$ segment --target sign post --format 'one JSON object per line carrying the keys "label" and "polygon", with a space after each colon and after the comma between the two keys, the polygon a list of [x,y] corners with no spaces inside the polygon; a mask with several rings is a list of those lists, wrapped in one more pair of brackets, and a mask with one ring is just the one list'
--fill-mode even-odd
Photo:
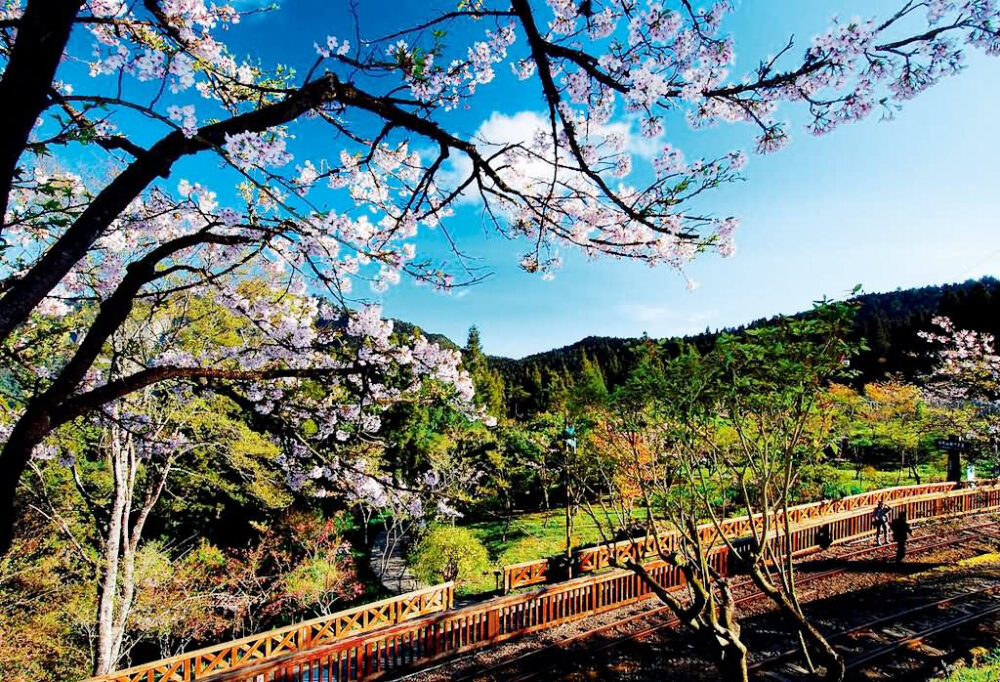
{"label": "sign post", "polygon": [[937,440],[936,445],[939,449],[948,453],[948,473],[947,480],[951,482],[961,482],[962,475],[961,458],[961,454],[967,451],[967,442],[960,436],[951,435],[947,438]]}

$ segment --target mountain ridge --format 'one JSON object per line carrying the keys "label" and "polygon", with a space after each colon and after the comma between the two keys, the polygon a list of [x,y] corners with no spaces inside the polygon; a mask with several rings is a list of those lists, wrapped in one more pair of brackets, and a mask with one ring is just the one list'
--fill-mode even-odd
{"label": "mountain ridge", "polygon": [[[859,294],[850,299],[860,305],[855,324],[855,338],[865,340],[869,348],[851,363],[858,371],[857,384],[883,379],[890,375],[913,381],[930,370],[929,346],[917,335],[918,331],[930,329],[932,318],[939,315],[951,317],[956,326],[990,333],[1000,338],[1000,279],[990,276],[961,282]],[[515,413],[543,409],[540,402],[558,386],[573,382],[587,362],[597,367],[609,388],[616,386],[628,375],[632,362],[632,349],[647,337],[612,337],[591,335],[571,344],[515,359],[499,356],[487,356],[488,366],[500,375],[505,386],[507,408]],[[780,318],[808,315],[808,310],[789,314],[780,314],[754,320],[748,323],[696,334],[653,339],[667,344],[683,342],[707,349],[722,332],[736,333],[771,323]]]}

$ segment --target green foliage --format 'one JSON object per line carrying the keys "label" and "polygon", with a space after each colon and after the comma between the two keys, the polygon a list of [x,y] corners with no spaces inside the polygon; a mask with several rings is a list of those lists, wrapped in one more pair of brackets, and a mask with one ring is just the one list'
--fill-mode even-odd
{"label": "green foliage", "polygon": [[[857,374],[853,382],[858,386],[894,375],[913,383],[932,368],[925,343],[916,333],[929,328],[931,317],[946,314],[961,328],[982,330],[1000,338],[1000,279],[987,277],[958,284],[924,287],[877,294],[860,294],[853,299],[858,305],[857,315],[851,325],[849,338],[854,344],[866,339],[868,346],[851,361]],[[490,358],[490,365],[499,371],[505,385],[508,414],[520,417],[551,409],[552,386],[561,387],[572,386],[582,369],[585,358],[600,370],[609,389],[613,391],[623,385],[641,355],[644,339],[631,338],[588,337],[572,345],[519,359]],[[710,349],[721,334],[739,335],[746,330],[778,325],[783,317],[756,320],[748,325],[715,333],[708,331],[683,338],[664,339],[663,350],[672,357],[683,344],[704,352]],[[792,316],[796,319],[810,317],[810,312]]]}
{"label": "green foliage", "polygon": [[168,534],[181,537],[194,531],[208,537],[214,537],[213,528],[221,520],[244,514],[243,522],[264,519],[269,512],[289,507],[293,500],[275,460],[281,453],[280,448],[270,439],[252,428],[237,405],[221,396],[203,396],[190,401],[184,408],[184,417],[190,438],[207,446],[194,449],[185,457],[183,465],[171,474],[170,494],[161,500],[160,513]]}
{"label": "green foliage", "polygon": [[505,415],[504,392],[504,383],[499,372],[491,368],[482,348],[480,334],[476,326],[472,326],[469,331],[467,342],[463,352],[463,365],[470,374],[476,391],[475,403],[484,408],[488,414],[498,417]]}
{"label": "green foliage", "polygon": [[81,626],[87,623],[96,593],[96,587],[87,580],[91,572],[80,554],[38,514],[21,517],[19,532],[11,549],[0,561],[0,680],[62,680],[82,678],[82,672],[90,669],[91,655],[85,632]]}
{"label": "green foliage", "polygon": [[994,648],[972,666],[960,668],[945,678],[943,682],[1000,682],[1000,648]]}
{"label": "green foliage", "polygon": [[[311,558],[296,566],[283,578],[283,587],[290,601],[302,611],[313,610],[321,614],[328,614],[334,611],[334,605],[343,601],[345,597],[360,596],[362,586],[354,580],[354,573],[347,549],[336,549]],[[349,590],[344,588],[344,582],[352,582]]]}
{"label": "green foliage", "polygon": [[803,471],[820,464],[836,437],[821,399],[829,381],[849,374],[846,362],[861,349],[847,338],[856,306],[846,303],[821,303],[810,316],[781,319],[773,325],[746,330],[739,334],[722,333],[711,348],[703,351],[688,344],[675,349],[663,344],[646,347],[626,381],[615,391],[611,409],[603,419],[608,464],[604,475],[622,515],[618,526],[624,526],[637,499],[673,523],[703,520],[713,513],[722,516],[760,510],[758,504],[788,504],[805,495],[816,495],[815,481],[802,478]]}
{"label": "green foliage", "polygon": [[410,564],[416,577],[424,583],[435,584],[453,580],[459,588],[467,588],[483,580],[483,573],[490,573],[492,569],[486,549],[472,531],[466,528],[449,526],[437,526],[428,531],[415,547],[409,559]]}
{"label": "green foliage", "polygon": [[578,413],[583,411],[590,407],[600,407],[607,403],[609,397],[609,393],[603,373],[599,365],[591,360],[585,353],[582,359],[581,369],[570,398],[570,411]]}
{"label": "green foliage", "polygon": [[[493,590],[492,568],[563,553],[565,478],[570,474],[574,547],[609,539],[598,529],[646,522],[645,510],[596,522],[580,509],[617,492],[623,505],[637,490],[627,471],[605,479],[597,475],[616,467],[614,429],[656,433],[627,454],[651,458],[663,442],[697,444],[678,424],[697,422],[705,457],[692,473],[705,478],[671,500],[693,504],[699,497],[721,513],[741,513],[734,477],[708,455],[720,452],[738,467],[750,463],[738,447],[740,427],[752,450],[785,446],[796,475],[793,500],[841,497],[878,487],[941,479],[944,463],[933,442],[942,435],[983,431],[987,425],[979,411],[928,406],[908,379],[918,375],[923,359],[911,357],[919,342],[910,338],[933,314],[948,313],[959,325],[999,333],[1000,281],[986,281],[860,297],[860,306],[833,305],[803,315],[757,322],[744,329],[692,337],[687,342],[596,338],[517,362],[485,356],[479,329],[471,328],[462,354],[477,391],[476,403],[501,420],[495,429],[467,419],[450,407],[429,399],[395,407],[384,417],[384,442],[364,444],[364,454],[388,473],[416,478],[426,470],[483,472],[475,484],[457,492],[467,527],[436,526],[423,537],[410,558],[419,577],[430,584],[454,578],[464,593]],[[276,461],[282,451],[232,398],[192,390],[174,416],[189,443],[198,443],[175,469],[149,523],[151,541],[140,552],[137,568],[140,584],[128,637],[167,655],[182,646],[210,643],[344,607],[362,592],[344,536],[352,526],[348,516],[325,517],[288,492]],[[15,549],[0,561],[0,678],[52,680],[79,677],[89,666],[100,536],[71,472],[56,461],[39,462],[25,500],[39,510],[59,511],[60,520],[25,513]],[[62,454],[75,457],[79,480],[101,513],[113,481],[99,446],[104,434],[91,424],[77,422],[63,428],[53,440]],[[206,345],[239,344],[245,322],[205,300],[187,301],[187,322],[163,331],[195,355]],[[18,338],[29,367],[57,363],[75,348],[75,341],[43,319],[31,328],[38,338]],[[44,381],[13,366],[0,371],[7,401],[0,404],[0,417],[18,409],[19,388]],[[802,437],[779,442],[796,415],[804,415]],[[764,485],[780,485],[780,471],[773,467]],[[567,447],[566,425],[575,426],[575,449]],[[94,312],[83,307],[74,314],[82,326]],[[977,456],[996,443],[976,441]],[[849,357],[856,376],[844,371]],[[898,368],[902,378],[882,376]],[[325,500],[326,510],[343,500]]]}

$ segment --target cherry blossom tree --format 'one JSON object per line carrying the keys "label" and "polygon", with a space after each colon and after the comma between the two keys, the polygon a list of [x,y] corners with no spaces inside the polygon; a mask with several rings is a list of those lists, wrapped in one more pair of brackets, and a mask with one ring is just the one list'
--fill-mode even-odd
{"label": "cherry blossom tree", "polygon": [[[299,70],[238,56],[224,38],[249,12],[200,0],[4,0],[0,7],[0,241],[0,337],[6,365],[22,378],[8,392],[0,463],[0,550],[9,546],[19,474],[53,431],[139,389],[165,382],[193,382],[236,393],[266,413],[277,407],[301,428],[285,459],[290,474],[337,475],[315,463],[316,442],[343,443],[377,431],[381,406],[416,395],[426,377],[451,386],[454,400],[469,402],[472,387],[456,356],[422,339],[401,340],[355,285],[365,282],[378,293],[406,276],[445,290],[479,278],[457,244],[450,269],[416,252],[429,228],[451,237],[452,214],[460,201],[477,200],[488,225],[531,246],[520,262],[526,270],[547,273],[559,265],[557,247],[681,268],[702,250],[731,255],[737,219],[701,213],[695,198],[739,176],[747,157],[738,149],[710,159],[671,144],[664,130],[677,118],[697,127],[741,121],[756,128],[755,151],[776,152],[790,139],[778,107],[792,104],[808,111],[810,132],[819,134],[901,104],[961,68],[966,50],[1000,51],[996,0],[904,0],[896,12],[880,18],[835,21],[800,52],[791,41],[746,73],[731,73],[736,44],[723,26],[731,3],[682,0],[665,5],[627,0],[468,3],[386,36],[367,36],[361,26],[318,27],[315,45],[288,47]],[[155,339],[159,353],[118,377],[101,368],[111,338],[138,314],[206,297],[248,323],[235,337],[190,353],[173,344],[188,320],[180,315]],[[450,133],[449,112],[470,106],[500,71],[512,70],[545,111],[545,122],[527,139],[508,142]],[[660,151],[648,162],[628,151],[622,122],[634,120]],[[253,279],[269,281],[267,289],[246,286]],[[57,344],[62,355],[39,352]]]}
{"label": "cherry blossom tree", "polygon": [[959,328],[948,317],[941,316],[931,319],[935,329],[919,333],[920,337],[936,347],[934,369],[931,378],[931,387],[937,397],[952,401],[996,401],[1000,396],[1000,357],[995,350],[995,340],[992,334]]}
{"label": "cherry blossom tree", "polygon": [[[1000,357],[997,353],[994,336],[989,333],[959,328],[949,317],[939,316],[932,319],[933,329],[918,334],[933,347],[934,368],[927,380],[929,396],[951,407],[964,406],[965,410],[952,410],[957,418],[949,421],[951,432],[961,434],[980,454],[969,456],[986,462],[995,473],[998,468],[997,447],[1000,424],[998,406],[1000,402]],[[949,454],[949,480],[958,480],[961,476],[961,452],[953,449]]]}

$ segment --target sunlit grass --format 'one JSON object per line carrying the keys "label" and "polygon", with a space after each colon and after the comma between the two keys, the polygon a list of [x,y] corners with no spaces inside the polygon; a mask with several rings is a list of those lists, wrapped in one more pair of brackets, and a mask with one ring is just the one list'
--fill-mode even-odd
{"label": "sunlit grass", "polygon": [[[467,525],[485,546],[496,569],[500,570],[503,566],[561,555],[565,553],[565,509],[560,507],[548,510],[518,514],[508,522],[502,519],[471,520]],[[854,469],[844,465],[830,468],[826,486],[821,496],[836,498],[882,488],[915,484],[916,480],[909,471],[883,471],[865,468],[859,480]],[[593,511],[608,520],[599,524],[582,508],[573,516],[572,545],[574,549],[601,543],[612,536],[621,525],[616,518],[605,516],[598,506]],[[461,592],[468,595],[489,592],[496,589],[496,576],[490,573],[479,580],[464,586]],[[918,470],[922,484],[944,480],[945,476],[938,463],[919,465]],[[635,512],[633,523],[642,525],[647,515],[643,508]]]}
{"label": "sunlit grass", "polygon": [[[494,560],[506,565],[560,554],[565,551],[565,508],[521,514],[511,520],[504,536],[505,521],[499,519],[474,522],[469,526],[484,544]],[[618,521],[610,516],[599,526],[589,514],[581,508],[574,516],[572,523],[572,544],[574,548],[587,546],[605,541],[601,531],[612,534],[618,526]],[[646,516],[644,510],[639,510],[633,520],[637,523],[642,523]],[[595,512],[601,517],[602,512],[595,507]]]}
{"label": "sunlit grass", "polygon": [[987,653],[977,662],[970,667],[958,669],[946,678],[943,682],[1000,682],[1000,647]]}

